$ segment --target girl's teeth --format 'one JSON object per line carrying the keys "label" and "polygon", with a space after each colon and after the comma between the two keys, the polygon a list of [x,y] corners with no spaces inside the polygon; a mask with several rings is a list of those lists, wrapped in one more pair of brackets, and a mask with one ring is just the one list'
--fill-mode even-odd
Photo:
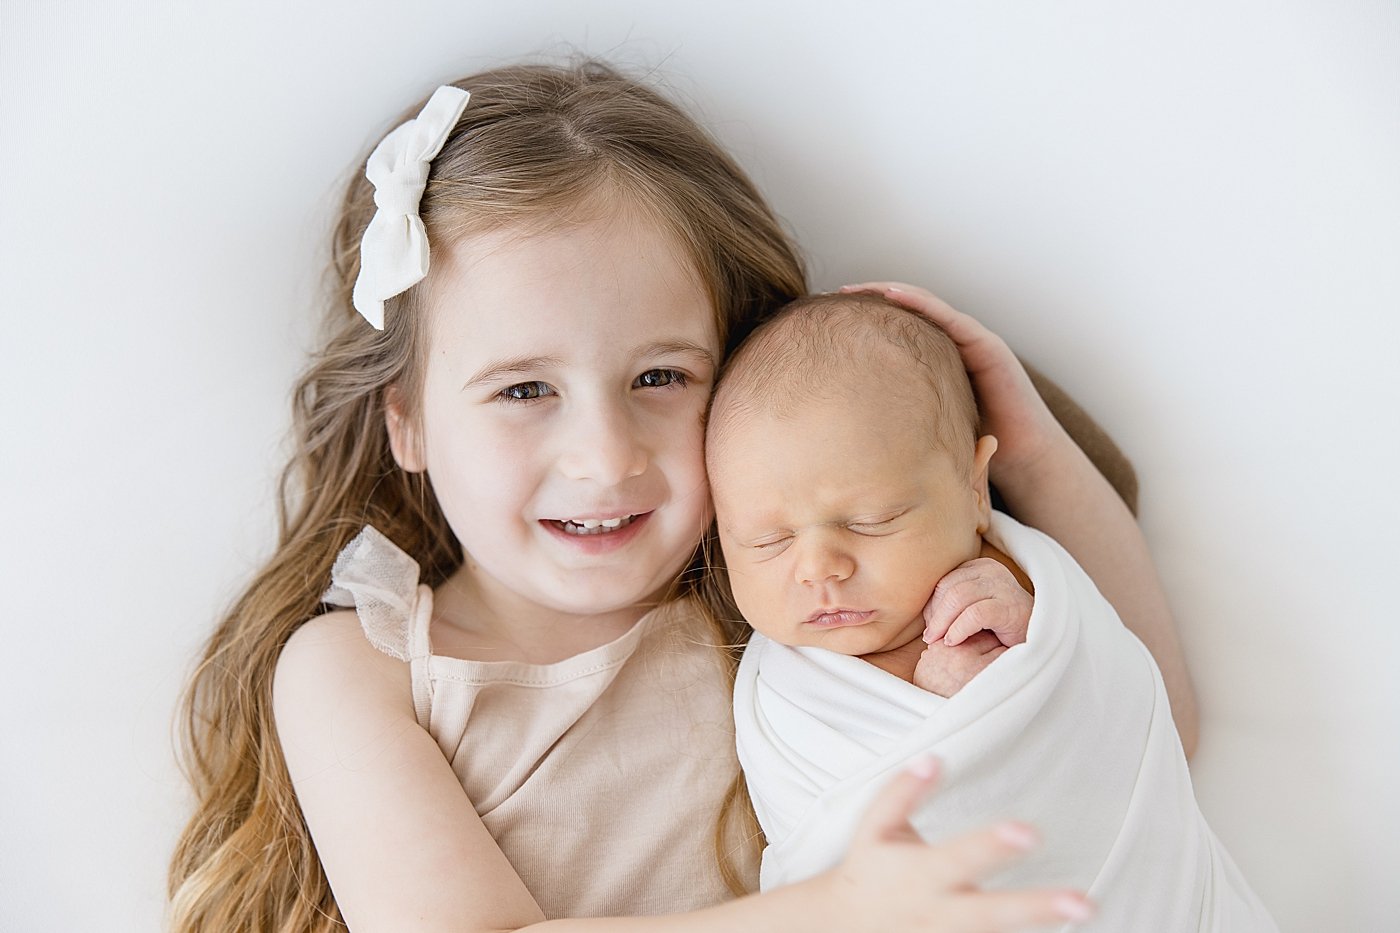
{"label": "girl's teeth", "polygon": [[604,520],[591,519],[583,520],[564,520],[559,522],[566,533],[578,535],[607,533],[629,524],[635,516],[630,515],[622,517]]}

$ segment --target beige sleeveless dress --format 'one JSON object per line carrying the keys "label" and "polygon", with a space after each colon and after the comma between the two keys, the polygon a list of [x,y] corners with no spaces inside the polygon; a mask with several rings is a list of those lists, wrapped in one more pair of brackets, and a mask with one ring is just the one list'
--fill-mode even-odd
{"label": "beige sleeveless dress", "polygon": [[[366,636],[378,649],[409,664],[418,723],[434,737],[484,823],[548,918],[672,913],[714,904],[731,896],[718,871],[713,839],[723,799],[737,771],[730,691],[718,653],[695,608],[681,601],[652,611],[615,641],[551,665],[466,660],[433,654],[429,636],[433,595],[420,581],[417,562],[368,525],[338,556],[325,602],[356,609]],[[751,889],[756,888],[756,859],[740,854],[736,862]]]}

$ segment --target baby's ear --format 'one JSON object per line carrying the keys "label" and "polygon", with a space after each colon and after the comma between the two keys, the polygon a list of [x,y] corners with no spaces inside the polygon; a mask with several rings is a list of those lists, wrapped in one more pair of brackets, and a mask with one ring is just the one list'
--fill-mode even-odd
{"label": "baby's ear", "polygon": [[403,394],[397,384],[392,384],[385,389],[385,420],[392,453],[397,464],[405,471],[415,473],[424,471],[425,467],[420,436],[412,420],[406,413],[403,401]]}
{"label": "baby's ear", "polygon": [[976,505],[978,516],[978,534],[985,534],[990,527],[991,501],[989,487],[989,463],[998,446],[997,439],[991,435],[984,435],[977,440],[971,468],[970,483],[976,497]]}

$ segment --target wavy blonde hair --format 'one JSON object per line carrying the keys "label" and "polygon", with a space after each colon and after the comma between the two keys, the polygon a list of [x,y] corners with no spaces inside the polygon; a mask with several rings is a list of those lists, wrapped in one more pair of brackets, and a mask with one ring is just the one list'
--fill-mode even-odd
{"label": "wavy blonde hair", "polygon": [[[463,556],[423,475],[402,471],[390,453],[384,415],[386,389],[396,386],[407,417],[419,416],[426,326],[418,287],[387,302],[383,332],[368,327],[350,304],[361,236],[374,210],[372,188],[358,171],[346,190],[333,234],[331,284],[322,342],[293,392],[293,453],[278,484],[278,545],[211,636],[181,702],[181,759],[195,793],[196,809],[178,842],[169,871],[170,923],[175,931],[329,931],[344,927],[297,803],[272,721],[271,687],[280,650],[294,630],[319,611],[334,557],[365,523],[374,524],[421,565],[423,582],[435,587],[457,568]],[[647,210],[684,244],[707,290],[727,349],[733,347],[765,313],[806,290],[799,253],[751,182],[693,120],[653,89],[591,59],[566,66],[522,65],[488,71],[455,82],[473,94],[467,110],[433,164],[420,210],[433,244],[470,233],[508,225],[539,229],[568,219],[600,196],[623,195]],[[732,677],[735,648],[746,636],[722,583],[716,587],[705,565],[704,545],[676,586],[699,594]],[[736,780],[714,837],[721,871],[737,894],[744,889],[734,862],[746,841],[756,839],[742,781]],[[394,125],[419,112],[419,100]]]}

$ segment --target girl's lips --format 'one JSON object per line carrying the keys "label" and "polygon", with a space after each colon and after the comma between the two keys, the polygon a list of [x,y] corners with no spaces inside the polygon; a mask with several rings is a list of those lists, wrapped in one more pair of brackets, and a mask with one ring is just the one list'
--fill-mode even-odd
{"label": "girl's lips", "polygon": [[602,554],[617,550],[636,538],[647,523],[653,512],[644,512],[633,515],[632,519],[614,530],[590,529],[594,533],[576,534],[565,530],[561,521],[549,519],[539,519],[539,524],[554,540],[563,542],[576,551],[587,554]]}
{"label": "girl's lips", "polygon": [[825,628],[846,626],[862,624],[875,614],[873,610],[828,609],[815,612],[806,620],[806,624]]}

